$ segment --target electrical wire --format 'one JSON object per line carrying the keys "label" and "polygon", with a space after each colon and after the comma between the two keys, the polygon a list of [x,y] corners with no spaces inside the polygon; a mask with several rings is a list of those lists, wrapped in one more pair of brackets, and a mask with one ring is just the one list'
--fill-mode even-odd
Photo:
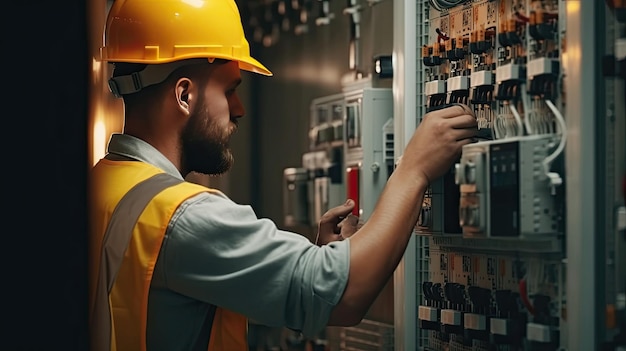
{"label": "electrical wire", "polygon": [[546,167],[546,171],[548,171],[551,164],[554,160],[564,149],[566,141],[566,126],[564,118],[560,112],[553,103],[549,100],[545,100],[546,105],[548,106],[555,116],[557,120],[558,126],[560,127],[561,139],[559,144],[557,148],[554,152],[544,159],[544,166]]}
{"label": "electrical wire", "polygon": [[535,316],[535,312],[534,307],[528,296],[528,291],[526,279],[524,278],[519,281],[519,290],[520,298],[523,304],[531,315]]}
{"label": "electrical wire", "polygon": [[553,194],[554,192],[554,186],[562,184],[562,180],[559,174],[554,172],[550,172],[550,167],[552,163],[556,158],[564,149],[566,141],[566,126],[565,121],[563,116],[553,103],[549,100],[545,100],[546,105],[548,106],[555,116],[559,127],[560,128],[561,138],[560,142],[557,148],[548,156],[544,159],[543,163],[546,174],[550,180],[551,184],[553,187]]}
{"label": "electrical wire", "polygon": [[522,120],[520,115],[518,111],[513,102],[509,102],[509,107],[515,119],[518,128],[517,129],[516,136],[521,136],[523,135],[523,131],[524,129]]}
{"label": "electrical wire", "polygon": [[442,43],[442,42],[450,39],[449,37],[446,33],[442,32],[440,28],[436,28],[435,30],[438,35],[437,40],[438,43]]}
{"label": "electrical wire", "polygon": [[[535,118],[530,116],[533,114],[529,108],[528,109],[528,104],[527,100],[528,98],[528,94],[522,94],[521,98],[523,110],[525,114],[524,123],[526,130],[527,134],[531,135],[534,134],[534,130],[531,126],[531,118]],[[523,83],[522,86],[524,86]]]}
{"label": "electrical wire", "polygon": [[541,105],[541,100],[537,99],[533,101],[531,112],[532,111],[529,115],[531,123],[534,127],[535,134],[545,134],[550,133],[549,123],[545,120],[547,120],[544,110]]}
{"label": "electrical wire", "polygon": [[429,0],[429,2],[433,8],[434,7],[436,10],[441,11],[454,7],[468,0]]}
{"label": "electrical wire", "polygon": [[506,129],[506,125],[504,121],[504,116],[502,112],[500,107],[499,107],[494,120],[493,125],[494,139],[501,139],[505,137],[507,133]]}

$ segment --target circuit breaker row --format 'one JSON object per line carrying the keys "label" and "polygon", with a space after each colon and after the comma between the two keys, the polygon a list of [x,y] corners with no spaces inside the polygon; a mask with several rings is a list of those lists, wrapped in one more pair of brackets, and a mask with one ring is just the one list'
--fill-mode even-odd
{"label": "circuit breaker row", "polygon": [[561,84],[564,25],[560,19],[562,10],[560,2],[555,0],[472,0],[466,1],[428,1],[428,37],[422,47],[423,91],[425,112],[429,112],[457,103],[467,104],[476,115],[479,131],[478,140],[465,146],[460,157],[447,174],[430,186],[424,199],[414,233],[427,237],[428,277],[418,282],[418,325],[424,337],[420,346],[428,350],[558,350],[561,344],[564,302],[562,266],[564,236],[563,151],[565,141],[564,92]]}
{"label": "circuit breaker row", "polygon": [[462,234],[469,237],[520,237],[536,235],[557,234],[562,231],[562,199],[558,194],[563,183],[561,155],[565,141],[565,131],[560,84],[560,37],[563,32],[559,24],[559,7],[557,1],[513,0],[491,1],[469,1],[445,11],[430,10],[430,42],[422,48],[422,57],[425,71],[424,92],[427,111],[456,103],[464,103],[472,108],[477,118],[481,140],[464,148],[463,155],[448,175],[430,188],[424,201],[416,232],[420,234],[444,233],[449,234]]}
{"label": "circuit breaker row", "polygon": [[435,246],[430,249],[429,279],[420,284],[423,302],[418,309],[419,329],[428,331],[428,342],[424,347],[431,350],[459,349],[478,350],[491,350],[496,349],[521,350],[530,345],[532,350],[557,349],[560,341],[560,312],[563,306],[559,287],[562,282],[562,263],[556,258],[548,258],[530,254],[521,255],[514,258],[504,254],[487,254],[453,250],[443,247]]}

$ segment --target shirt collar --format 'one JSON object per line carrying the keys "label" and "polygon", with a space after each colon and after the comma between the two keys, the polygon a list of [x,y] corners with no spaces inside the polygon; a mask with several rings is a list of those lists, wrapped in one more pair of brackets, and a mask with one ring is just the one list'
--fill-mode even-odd
{"label": "shirt collar", "polygon": [[118,133],[113,133],[109,142],[107,152],[127,157],[150,164],[161,169],[165,172],[173,176],[182,180],[183,178],[178,170],[164,155],[151,145],[143,140],[130,135]]}

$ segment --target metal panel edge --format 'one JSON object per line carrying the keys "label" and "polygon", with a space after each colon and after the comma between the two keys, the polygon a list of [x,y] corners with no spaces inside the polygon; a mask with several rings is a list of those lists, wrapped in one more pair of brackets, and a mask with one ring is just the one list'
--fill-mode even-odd
{"label": "metal panel edge", "polygon": [[567,28],[566,35],[567,51],[564,59],[565,71],[564,83],[567,92],[566,115],[568,123],[566,154],[566,196],[568,200],[566,226],[567,273],[566,286],[567,295],[568,345],[573,350],[596,350],[597,337],[595,331],[595,267],[597,263],[594,235],[596,227],[595,208],[595,167],[596,133],[594,120],[596,103],[596,79],[594,68],[597,64],[595,48],[596,10],[598,1],[589,0],[581,1],[565,1],[566,7]]}
{"label": "metal panel edge", "polygon": [[[393,6],[393,16],[394,20],[392,61],[394,74],[392,89],[394,105],[394,155],[401,155],[416,126],[416,63],[417,59],[416,28],[415,21],[417,17],[415,0],[395,0]],[[411,351],[416,350],[416,284],[415,280],[416,264],[416,238],[412,235],[402,260],[394,273],[394,329],[395,351]]]}

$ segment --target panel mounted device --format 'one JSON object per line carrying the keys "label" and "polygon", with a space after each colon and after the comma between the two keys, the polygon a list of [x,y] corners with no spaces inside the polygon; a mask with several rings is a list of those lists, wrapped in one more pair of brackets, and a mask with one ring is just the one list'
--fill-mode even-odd
{"label": "panel mounted device", "polygon": [[393,98],[391,88],[380,88],[364,87],[344,92],[345,103],[344,126],[344,153],[347,197],[353,199],[356,204],[353,214],[358,215],[363,222],[369,218],[393,168],[388,166],[389,161],[388,148],[386,141],[393,137],[389,135],[389,126],[393,120]]}

